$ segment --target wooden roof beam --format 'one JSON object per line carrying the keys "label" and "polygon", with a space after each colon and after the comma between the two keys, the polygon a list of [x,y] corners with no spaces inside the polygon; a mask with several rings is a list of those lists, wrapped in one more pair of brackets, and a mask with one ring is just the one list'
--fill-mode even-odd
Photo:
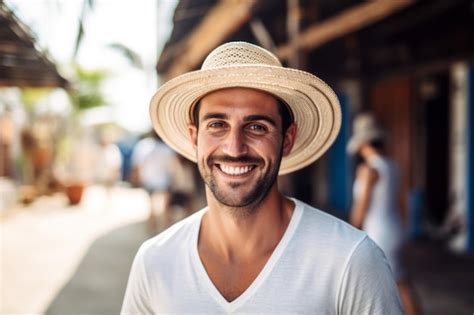
{"label": "wooden roof beam", "polygon": [[173,62],[165,73],[161,74],[163,79],[168,80],[176,76],[196,68],[210,51],[220,44],[227,37],[236,31],[245,23],[250,20],[256,0],[222,0],[211,9],[200,24],[188,37],[183,40],[183,44],[179,43],[180,46],[179,55],[175,57]]}
{"label": "wooden roof beam", "polygon": [[330,41],[361,29],[382,19],[414,3],[414,0],[374,0],[355,6],[344,11],[339,14],[320,23],[314,25],[301,32],[299,36],[290,43],[284,45],[277,48],[277,54],[280,59],[285,60],[289,58],[294,50],[309,50],[314,49]]}

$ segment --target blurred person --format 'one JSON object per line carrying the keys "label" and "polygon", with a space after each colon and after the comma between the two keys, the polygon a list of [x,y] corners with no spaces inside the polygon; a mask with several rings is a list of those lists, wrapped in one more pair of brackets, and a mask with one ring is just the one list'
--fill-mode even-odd
{"label": "blurred person", "polygon": [[194,165],[187,159],[180,155],[177,155],[173,160],[172,168],[171,189],[170,187],[171,193],[170,207],[167,215],[171,217],[167,221],[171,224],[175,217],[183,217],[191,215],[193,212],[193,208],[196,197],[196,182],[194,176]]}
{"label": "blurred person", "polygon": [[338,99],[331,88],[317,77],[299,70],[284,68],[274,55],[261,47],[246,42],[231,42],[219,46],[207,56],[201,70],[181,75],[162,85],[152,99],[150,110],[153,125],[164,141],[185,157],[197,163],[205,185],[208,206],[176,224],[143,244],[136,255],[131,271],[121,314],[180,313],[317,313],[340,314],[401,314],[402,310],[394,280],[382,252],[365,233],[296,199],[283,196],[277,187],[277,176],[295,171],[312,163],[328,149],[339,132],[341,115]]}
{"label": "blurred person", "polygon": [[110,188],[116,184],[121,178],[122,156],[120,151],[118,147],[114,142],[111,133],[107,131],[103,131],[100,135],[99,143],[99,147],[96,166],[96,170],[94,176],[97,182],[102,185],[107,189],[107,193],[110,194]]}
{"label": "blurred person", "polygon": [[400,193],[400,172],[398,166],[384,154],[384,132],[371,113],[361,113],[354,119],[352,136],[348,143],[347,149],[349,153],[356,156],[357,166],[353,190],[353,204],[350,215],[350,223],[354,226],[365,231],[368,235],[384,251],[397,283],[404,308],[406,314],[419,314],[419,308],[412,288],[401,261],[401,250],[406,238],[405,230],[401,220]]}
{"label": "blurred person", "polygon": [[158,228],[159,218],[164,219],[163,225],[165,226],[169,224],[170,219],[167,212],[170,206],[171,196],[172,167],[175,159],[175,153],[165,144],[161,140],[153,131],[150,135],[138,141],[132,153],[132,182],[144,188],[148,194],[150,203],[150,212],[148,220],[148,226],[149,232],[153,235],[157,232]]}

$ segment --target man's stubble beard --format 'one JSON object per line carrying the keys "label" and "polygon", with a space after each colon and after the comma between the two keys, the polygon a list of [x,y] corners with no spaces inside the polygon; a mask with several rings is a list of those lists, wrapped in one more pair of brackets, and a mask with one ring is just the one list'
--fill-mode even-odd
{"label": "man's stubble beard", "polygon": [[[208,173],[202,164],[205,162],[199,162],[198,167],[201,175],[206,185],[213,195],[216,200],[233,216],[241,218],[245,218],[254,214],[258,208],[258,207],[266,198],[277,179],[282,157],[282,149],[280,152],[276,165],[269,165],[268,172],[259,178],[257,180],[253,186],[245,195],[236,200],[228,195],[232,194],[232,192],[221,190],[212,172],[212,163],[209,163],[207,168],[209,171]],[[238,189],[242,184],[238,183],[232,184],[229,185],[231,189]]]}

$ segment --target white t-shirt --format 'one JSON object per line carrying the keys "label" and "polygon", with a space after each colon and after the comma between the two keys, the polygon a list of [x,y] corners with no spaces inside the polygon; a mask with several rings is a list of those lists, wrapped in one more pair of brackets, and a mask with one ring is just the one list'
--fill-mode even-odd
{"label": "white t-shirt", "polygon": [[365,234],[342,221],[309,206],[293,198],[296,207],[285,233],[261,272],[247,290],[230,303],[221,295],[208,276],[198,254],[197,245],[201,219],[207,208],[198,212],[144,243],[136,255],[130,275],[121,314],[144,314],[167,313],[183,314],[254,313],[369,314],[401,314],[402,310],[396,286],[387,262],[382,252]]}

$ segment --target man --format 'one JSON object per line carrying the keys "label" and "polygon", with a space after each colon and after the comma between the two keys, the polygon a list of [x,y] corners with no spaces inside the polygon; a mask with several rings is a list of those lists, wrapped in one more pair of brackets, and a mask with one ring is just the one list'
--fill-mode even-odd
{"label": "man", "polygon": [[402,312],[395,283],[382,252],[364,233],[351,227],[347,224],[297,200],[281,196],[277,186],[276,176],[297,170],[315,161],[334,141],[340,126],[340,108],[334,92],[322,81],[309,73],[283,67],[275,56],[258,46],[241,42],[231,42],[216,48],[205,60],[201,70],[182,75],[164,84],[152,99],[150,112],[155,129],[167,143],[179,153],[196,162],[206,185],[207,207],[175,225],[142,245],[133,264],[121,314],[180,313],[312,313],[335,314],[398,314]]}

